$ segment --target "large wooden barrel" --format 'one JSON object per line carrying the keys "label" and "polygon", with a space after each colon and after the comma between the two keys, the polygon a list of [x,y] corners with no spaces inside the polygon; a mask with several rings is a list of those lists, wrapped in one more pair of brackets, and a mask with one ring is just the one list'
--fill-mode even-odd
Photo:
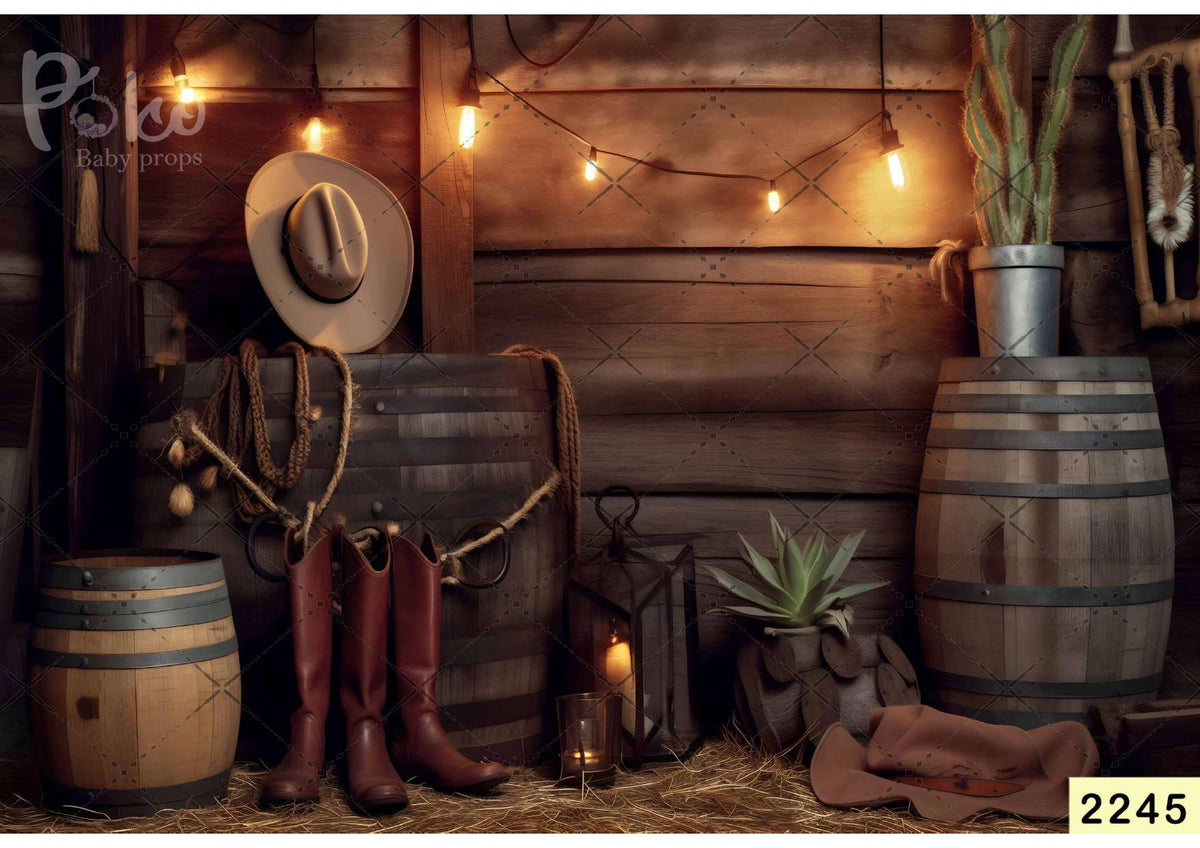
{"label": "large wooden barrel", "polygon": [[[555,463],[554,410],[547,371],[541,361],[520,357],[460,355],[360,355],[347,357],[359,388],[346,471],[324,519],[343,516],[351,530],[394,522],[415,542],[425,530],[449,544],[474,522],[506,518],[546,477]],[[550,753],[553,724],[550,675],[568,550],[565,516],[556,498],[541,505],[512,535],[511,567],[499,588],[482,590],[446,586],[443,591],[442,664],[436,687],[444,725],[456,745],[472,756],[531,763]],[[136,492],[139,545],[204,546],[219,552],[227,564],[232,602],[246,665],[244,740],[263,743],[243,751],[268,758],[278,755],[276,735],[265,731],[260,719],[285,736],[294,695],[285,586],[265,581],[250,570],[245,553],[246,526],[238,521],[224,485],[199,501],[188,520],[175,519],[166,508],[168,493],[179,477],[160,454],[169,430],[167,419],[181,405],[198,409],[215,387],[219,362],[168,368],[161,382],[154,371],[145,372],[146,421],[137,434],[143,457]],[[314,426],[313,450],[300,483],[279,501],[298,514],[325,489],[335,457],[341,405],[340,374],[328,359],[310,359],[312,401],[324,411]],[[260,360],[272,445],[281,463],[292,436],[294,365],[290,356]],[[501,565],[500,544],[470,556],[467,567],[476,579],[497,573]],[[271,571],[282,570],[278,527],[257,544],[259,559]],[[198,465],[184,477],[193,481]]]}
{"label": "large wooden barrel", "polygon": [[31,727],[43,780],[43,802],[49,808],[79,813],[81,807],[112,817],[150,814],[161,809],[212,804],[224,796],[236,748],[240,706],[238,645],[220,558],[209,554],[171,550],[129,550],[68,555],[48,560],[41,567],[35,625],[28,655]]}
{"label": "large wooden barrel", "polygon": [[1085,720],[1091,704],[1152,699],[1161,679],[1173,595],[1174,539],[1170,483],[1148,361],[1137,356],[944,360],[927,442],[917,521],[915,575],[920,642],[935,706],[988,721],[1029,727],[1065,719]]}

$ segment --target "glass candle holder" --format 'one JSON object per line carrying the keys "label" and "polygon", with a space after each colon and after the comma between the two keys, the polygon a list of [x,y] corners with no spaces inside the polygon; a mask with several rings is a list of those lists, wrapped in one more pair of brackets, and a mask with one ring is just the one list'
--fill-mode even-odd
{"label": "glass candle holder", "polygon": [[602,785],[611,784],[615,778],[621,752],[621,726],[620,695],[616,692],[561,695],[557,700],[558,712],[561,767],[559,780]]}

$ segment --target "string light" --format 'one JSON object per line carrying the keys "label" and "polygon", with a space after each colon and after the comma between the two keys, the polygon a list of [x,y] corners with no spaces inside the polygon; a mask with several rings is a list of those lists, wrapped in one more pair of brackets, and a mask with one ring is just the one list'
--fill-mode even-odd
{"label": "string light", "polygon": [[904,192],[909,184],[909,174],[901,151],[904,147],[899,140],[899,134],[892,124],[891,115],[886,106],[886,100],[884,52],[884,16],[879,15],[879,60],[881,120],[881,155],[885,158],[892,187],[898,193]]}
{"label": "string light", "polygon": [[[307,151],[318,153],[323,150],[325,130],[320,117],[313,116],[308,122],[302,134]],[[317,62],[316,25],[314,20],[311,30],[311,47],[312,51],[311,72],[311,85],[313,93],[319,104],[322,98]]]}
{"label": "string light", "polygon": [[[459,145],[465,149],[471,148],[476,133],[475,112],[481,108],[476,72],[482,72],[502,90],[529,111],[583,144],[589,149],[584,171],[585,181],[594,182],[598,171],[597,157],[601,154],[665,173],[708,178],[759,181],[768,185],[767,204],[770,211],[776,214],[783,207],[776,182],[794,171],[799,173],[802,166],[850,140],[883,116],[895,145],[884,152],[891,154],[901,149],[897,134],[892,127],[886,105],[841,138],[791,164],[779,173],[769,177],[752,174],[683,169],[660,164],[649,159],[595,146],[582,135],[537,107],[525,97],[512,89],[496,76],[480,66],[477,61],[474,38],[473,15],[467,15],[467,21],[470,61],[467,83],[460,99]],[[534,67],[551,67],[561,61],[585,40],[595,22],[595,17],[583,34],[562,56],[549,63],[538,63],[529,58],[517,45],[509,25],[509,36],[521,57]],[[907,173],[897,153],[897,171],[900,175],[900,185],[907,188]],[[882,48],[881,43],[881,102],[883,97]]]}
{"label": "string light", "polygon": [[303,133],[304,138],[307,150],[311,152],[320,152],[323,148],[323,126],[321,120],[316,117],[312,117],[309,121]]}
{"label": "string light", "polygon": [[181,53],[177,47],[172,46],[171,70],[181,103],[188,104],[196,102],[197,95],[190,85],[185,62]]}
{"label": "string light", "polygon": [[458,137],[458,144],[464,149],[470,149],[473,145],[476,133],[476,114],[481,108],[480,92],[475,75],[474,65],[472,65],[460,102],[460,117]]}

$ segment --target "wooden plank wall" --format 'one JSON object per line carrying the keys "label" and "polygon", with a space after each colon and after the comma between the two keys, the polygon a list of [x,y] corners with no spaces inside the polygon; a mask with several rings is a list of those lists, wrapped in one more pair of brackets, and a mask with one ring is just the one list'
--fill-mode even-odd
{"label": "wooden plank wall", "polygon": [[[887,17],[887,102],[906,148],[912,187],[902,195],[892,191],[881,157],[877,121],[778,183],[786,205],[772,216],[761,183],[670,176],[600,156],[600,178],[589,184],[582,174],[587,147],[517,103],[513,91],[596,144],[678,167],[774,174],[851,133],[880,109],[877,17],[601,17],[589,38],[559,66],[535,73],[518,59],[499,18],[476,19],[479,63],[499,81],[483,85],[486,124],[476,145],[476,317],[481,351],[523,341],[556,350],[575,379],[583,420],[584,485],[591,495],[614,483],[645,493],[636,525],[644,533],[704,532],[701,561],[737,571],[736,531],[766,549],[769,509],[791,529],[840,535],[869,530],[849,579],[888,581],[893,587],[859,599],[858,629],[889,629],[911,643],[916,633],[911,604],[912,532],[925,426],[941,359],[970,351],[971,331],[957,306],[942,304],[925,271],[930,247],[941,239],[966,237],[972,230],[969,160],[960,140],[961,89],[971,54],[965,17]],[[520,44],[537,60],[555,56],[587,24],[587,17],[548,24],[528,17],[513,19]],[[730,625],[708,615],[701,630],[708,671],[720,679],[733,641]],[[714,606],[723,595],[701,568],[702,607]],[[586,531],[595,540],[604,529],[589,515]]]}
{"label": "wooden plank wall", "polygon": [[[590,493],[620,482],[648,492],[638,523],[644,532],[721,531],[702,551],[713,560],[729,560],[733,530],[765,545],[767,508],[793,528],[821,527],[834,535],[869,529],[852,578],[893,580],[896,589],[860,599],[860,626],[913,634],[908,576],[923,436],[941,358],[974,352],[973,332],[958,304],[943,304],[930,285],[925,263],[938,239],[972,236],[970,163],[961,140],[961,87],[972,51],[965,17],[887,16],[887,104],[906,147],[912,187],[898,196],[888,186],[873,126],[781,181],[784,211],[770,216],[761,184],[668,176],[604,159],[594,184],[581,178],[587,147],[521,105],[514,92],[601,145],[676,166],[774,173],[850,132],[878,110],[877,19],[871,16],[631,16],[600,17],[591,35],[559,66],[536,70],[520,60],[498,15],[475,18],[478,63],[494,78],[481,78],[483,112],[474,157],[476,347],[489,352],[520,341],[558,350],[576,381],[583,413],[585,486]],[[188,358],[206,359],[245,330],[272,343],[287,337],[258,291],[244,246],[241,197],[257,166],[282,150],[298,148],[304,121],[319,112],[333,130],[327,150],[373,172],[391,186],[418,227],[417,22],[410,17],[320,17],[316,50],[325,99],[315,106],[308,92],[311,41],[282,34],[250,18],[201,17],[184,27],[178,40],[209,113],[203,133],[162,143],[163,149],[201,153],[204,165],[187,181],[163,170],[141,174],[142,274],[179,289],[193,324],[186,336]],[[1060,238],[1074,245],[1068,277],[1072,294],[1064,319],[1064,353],[1149,352],[1158,382],[1177,492],[1180,592],[1168,671],[1169,689],[1179,691],[1200,674],[1195,609],[1200,558],[1200,462],[1188,456],[1200,399],[1190,365],[1197,330],[1137,332],[1125,239],[1112,98],[1104,74],[1114,24],[1102,18],[1083,62],[1076,109],[1062,154]],[[528,53],[541,61],[558,55],[587,26],[587,16],[516,16],[513,30]],[[143,77],[144,94],[170,93],[166,49],[180,17],[147,18],[145,55],[162,57]],[[1036,103],[1061,18],[1030,17],[1030,55]],[[1196,26],[1190,19],[1146,16],[1133,22],[1140,45]],[[416,297],[406,315],[406,338],[420,339]]]}
{"label": "wooden plank wall", "polygon": [[[759,185],[666,176],[603,159],[596,183],[581,179],[587,147],[520,105],[514,91],[600,146],[646,155],[675,166],[770,172],[775,162],[802,156],[845,134],[877,108],[877,19],[872,17],[766,18],[623,16],[600,20],[593,35],[559,66],[540,71],[520,62],[499,19],[476,19],[479,62],[501,82],[483,85],[487,124],[476,146],[476,301],[480,349],[527,341],[557,350],[576,379],[583,416],[585,486],[590,493],[617,482],[648,493],[638,523],[645,532],[740,531],[765,546],[768,508],[792,528],[820,527],[835,535],[868,528],[854,578],[891,580],[896,590],[859,598],[860,628],[888,626],[911,641],[913,623],[909,593],[915,496],[929,407],[942,357],[974,354],[973,332],[959,307],[943,304],[930,287],[925,263],[939,238],[972,236],[968,161],[960,138],[961,85],[970,60],[969,26],[964,17],[886,18],[888,97],[906,148],[913,186],[902,196],[891,192],[880,169],[874,129],[813,164],[820,177],[775,217],[767,212]],[[1137,333],[1131,277],[1123,249],[1125,211],[1111,89],[1104,75],[1116,21],[1102,18],[1081,64],[1076,107],[1061,159],[1058,238],[1072,245],[1063,352],[1089,354],[1147,351],[1153,360],[1177,487],[1180,584],[1166,690],[1191,694],[1200,675],[1195,609],[1200,600],[1200,508],[1188,433],[1199,401],[1189,401],[1195,330]],[[546,20],[515,18],[516,37],[536,60],[552,59],[587,25],[587,18]],[[1038,103],[1061,18],[1033,16],[1028,23],[1034,102]],[[1194,18],[1145,16],[1133,22],[1138,45],[1195,32]],[[705,540],[703,553],[716,561],[733,557],[733,543]],[[785,200],[805,185],[782,182]]]}
{"label": "wooden plank wall", "polygon": [[[53,343],[44,336],[52,324],[45,315],[46,302],[61,294],[56,272],[62,221],[56,210],[60,191],[55,150],[44,154],[34,146],[26,129],[21,92],[22,56],[26,50],[50,51],[58,31],[54,19],[0,16],[0,220],[0,382],[4,386],[0,396],[0,711],[7,703],[13,714],[0,716],[0,727],[23,709],[23,702],[10,700],[20,687],[27,630],[21,622],[29,620],[25,603],[29,565],[36,557],[39,539],[25,521],[36,485],[37,456],[41,417],[40,367]],[[57,148],[59,131],[56,116],[45,112],[42,123],[48,140]]]}
{"label": "wooden plank wall", "polygon": [[[305,149],[301,134],[311,117],[320,117],[326,132],[324,152],[368,170],[386,184],[400,200],[416,234],[419,226],[417,88],[417,19],[413,16],[319,16],[315,25],[316,63],[322,91],[319,100],[312,92],[313,32],[304,16],[145,16],[142,69],[139,80],[141,102],[161,95],[168,105],[177,102],[169,65],[172,36],[185,57],[190,81],[205,105],[205,124],[199,133],[143,144],[144,152],[191,156],[183,171],[164,165],[147,167],[141,174],[140,212],[141,274],[152,283],[145,309],[160,324],[181,307],[188,312],[185,357],[198,362],[222,353],[248,335],[273,347],[290,337],[259,288],[246,248],[243,199],[250,180],[262,164],[282,152]],[[380,349],[408,351],[419,345],[420,297],[411,297],[400,325]],[[147,336],[168,349],[172,337],[148,327]],[[180,293],[178,301],[157,285],[165,283]]]}

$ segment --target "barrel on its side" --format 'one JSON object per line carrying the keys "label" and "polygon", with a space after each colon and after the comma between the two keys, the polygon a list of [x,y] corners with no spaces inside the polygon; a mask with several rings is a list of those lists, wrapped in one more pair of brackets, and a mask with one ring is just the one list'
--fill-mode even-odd
{"label": "barrel on its side", "polygon": [[236,746],[241,704],[238,647],[220,558],[207,554],[170,550],[129,550],[68,555],[47,560],[41,568],[35,625],[29,651],[30,717],[46,807],[76,814],[89,810],[111,817],[148,815],[158,810],[212,804],[224,796]]}
{"label": "barrel on its side", "polygon": [[[352,439],[344,474],[324,519],[343,516],[350,530],[394,523],[413,541],[428,530],[448,546],[472,523],[506,518],[542,483],[555,466],[554,409],[544,364],[525,357],[458,355],[358,355],[346,357],[358,386]],[[565,515],[557,499],[548,499],[512,533],[511,568],[497,589],[443,588],[442,663],[436,687],[443,723],[454,743],[469,756],[530,764],[552,752],[551,659],[560,620],[560,601],[568,551]],[[200,546],[219,552],[227,565],[234,616],[246,661],[244,754],[272,759],[295,703],[286,586],[264,580],[250,569],[245,552],[246,526],[238,521],[224,483],[211,495],[199,496],[193,515],[182,521],[167,512],[167,497],[180,476],[160,455],[170,432],[168,419],[180,405],[199,410],[214,389],[220,362],[168,368],[161,382],[155,371],[145,372],[144,393],[148,422],[137,432],[144,459],[135,486],[138,543],[147,545]],[[300,483],[278,500],[298,515],[325,490],[335,458],[341,406],[341,375],[327,358],[313,357],[309,360],[312,402],[324,411],[313,427],[313,449]],[[276,462],[282,462],[293,433],[294,363],[288,356],[260,360],[267,415]],[[501,570],[501,545],[495,544],[468,558],[469,578],[480,580]],[[259,535],[258,558],[266,570],[282,572],[280,536],[277,526]],[[202,463],[182,476],[192,482]]]}
{"label": "barrel on its side", "polygon": [[1091,704],[1152,699],[1161,679],[1174,585],[1174,535],[1169,476],[1148,361],[1132,357],[1045,357],[945,360],[927,442],[917,523],[915,580],[921,645],[935,706],[988,721],[1031,727],[1065,719],[1086,721]]}

